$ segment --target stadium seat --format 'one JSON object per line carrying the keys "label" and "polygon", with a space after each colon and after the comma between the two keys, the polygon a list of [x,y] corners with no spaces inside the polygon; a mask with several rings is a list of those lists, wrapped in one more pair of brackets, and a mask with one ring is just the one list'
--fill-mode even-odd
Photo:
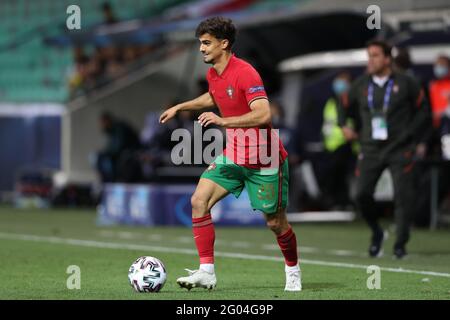
{"label": "stadium seat", "polygon": [[[66,7],[74,2],[67,0],[54,1],[50,0],[18,0],[14,1],[0,1],[0,71],[0,101],[22,102],[29,101],[64,102],[68,95],[66,73],[73,63],[72,48],[61,49],[46,46],[43,42],[44,37],[61,31],[54,25],[63,25],[67,16]],[[161,7],[165,7],[183,2],[179,0],[162,0],[149,2],[142,0],[109,0],[117,15],[120,20],[130,19],[142,16],[143,11],[149,16],[154,12],[159,11]],[[101,6],[104,0],[80,0],[76,2],[82,10],[82,22],[84,26],[96,24],[102,21]],[[14,48],[9,45],[16,44]]]}

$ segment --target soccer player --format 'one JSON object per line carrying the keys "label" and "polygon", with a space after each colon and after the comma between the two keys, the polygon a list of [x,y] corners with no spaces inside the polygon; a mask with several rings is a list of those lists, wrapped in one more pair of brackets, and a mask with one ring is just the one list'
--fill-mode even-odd
{"label": "soccer player", "polygon": [[[253,209],[262,211],[269,227],[274,233],[285,260],[286,283],[285,291],[301,291],[301,273],[298,261],[296,235],[287,220],[286,213],[289,180],[287,153],[278,137],[271,127],[271,115],[268,99],[261,79],[257,71],[248,63],[236,57],[231,50],[236,34],[236,28],[230,19],[215,17],[200,22],[196,30],[196,36],[200,42],[200,51],[203,56],[204,62],[212,65],[207,74],[209,91],[194,99],[171,107],[160,115],[160,122],[165,123],[179,112],[186,110],[200,110],[216,106],[220,109],[221,117],[212,112],[204,112],[198,118],[199,123],[205,127],[213,124],[226,128],[227,141],[225,150],[204,172],[191,199],[192,209],[193,234],[200,260],[200,268],[194,271],[188,270],[188,276],[177,279],[177,283],[182,287],[189,289],[196,287],[212,289],[216,286],[216,278],[214,270],[214,250],[215,232],[210,213],[211,208],[220,200],[230,193],[238,197],[246,186]],[[268,149],[277,151],[270,154],[270,160],[267,164],[258,155]]]}

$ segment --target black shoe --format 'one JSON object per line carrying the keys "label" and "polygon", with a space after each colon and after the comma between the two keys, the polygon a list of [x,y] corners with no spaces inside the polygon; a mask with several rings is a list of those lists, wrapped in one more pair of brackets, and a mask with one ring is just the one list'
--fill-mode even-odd
{"label": "black shoe", "polygon": [[397,259],[403,259],[407,254],[406,250],[404,246],[396,246],[394,249],[394,257]]}
{"label": "black shoe", "polygon": [[371,244],[369,248],[369,256],[372,257],[380,257],[383,255],[383,251],[382,247],[383,243],[387,238],[388,236],[387,231],[381,231],[381,232],[373,234]]}

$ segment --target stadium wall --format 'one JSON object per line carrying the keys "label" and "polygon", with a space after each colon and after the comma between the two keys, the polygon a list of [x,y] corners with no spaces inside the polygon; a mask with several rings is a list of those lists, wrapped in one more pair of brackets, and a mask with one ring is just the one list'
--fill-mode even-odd
{"label": "stadium wall", "polygon": [[0,144],[2,147],[0,161],[0,192],[9,192],[13,191],[16,180],[21,173],[25,170],[38,170],[47,169],[57,171],[60,167],[60,160],[61,116],[64,109],[63,105],[51,103],[25,103],[21,104],[13,103],[0,103]]}

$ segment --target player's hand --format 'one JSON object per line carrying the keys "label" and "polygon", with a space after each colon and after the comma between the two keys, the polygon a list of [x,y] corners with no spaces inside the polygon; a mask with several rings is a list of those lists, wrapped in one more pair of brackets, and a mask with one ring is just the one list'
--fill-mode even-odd
{"label": "player's hand", "polygon": [[358,137],[357,133],[352,129],[347,127],[342,127],[342,131],[344,136],[347,141],[351,141],[357,139]]}
{"label": "player's hand", "polygon": [[159,120],[160,123],[164,123],[176,116],[176,115],[178,111],[178,107],[177,106],[173,106],[175,107],[172,107],[163,112],[160,117]]}
{"label": "player's hand", "polygon": [[416,147],[415,153],[416,157],[420,159],[424,159],[426,155],[427,149],[427,147],[425,143],[419,143]]}
{"label": "player's hand", "polygon": [[215,113],[211,112],[204,112],[198,117],[198,121],[200,124],[200,125],[205,127],[211,124],[215,124],[219,126],[223,126],[224,124],[224,119],[216,115]]}

